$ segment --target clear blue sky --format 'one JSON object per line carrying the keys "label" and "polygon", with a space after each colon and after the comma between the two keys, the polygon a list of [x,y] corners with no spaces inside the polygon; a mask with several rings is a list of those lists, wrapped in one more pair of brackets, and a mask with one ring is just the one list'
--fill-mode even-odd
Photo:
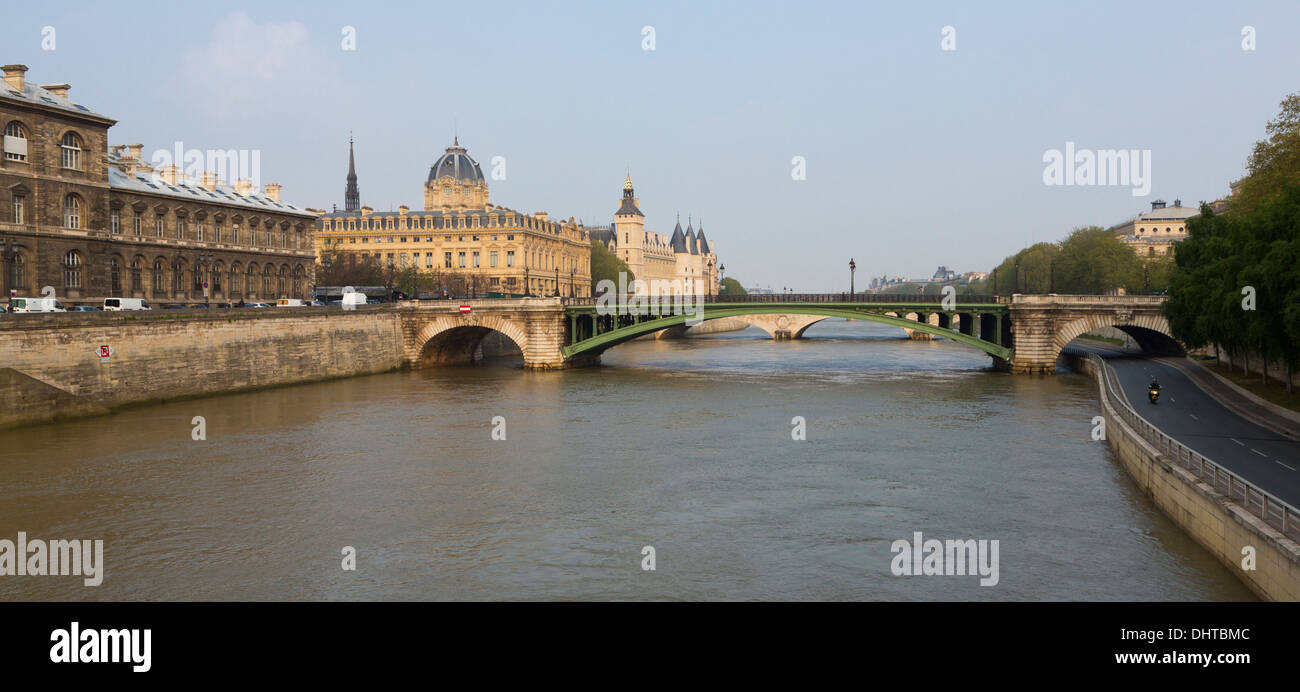
{"label": "clear blue sky", "polygon": [[[70,82],[72,99],[120,121],[109,133],[112,143],[144,142],[146,148],[261,149],[263,181],[282,182],[286,200],[320,209],[342,204],[349,129],[355,132],[362,202],[383,210],[404,203],[419,209],[428,168],[457,133],[487,172],[493,156],[505,156],[508,180],[491,182],[494,203],[606,224],[616,208],[628,164],[650,229],[670,233],[676,211],[703,221],[730,274],[751,285],[844,291],[850,255],[857,260],[859,284],[880,273],[927,276],[941,263],[959,271],[984,270],[1027,243],[1061,238],[1078,224],[1110,225],[1145,209],[1156,198],[1192,203],[1223,196],[1285,94],[1300,90],[1300,2],[1030,3],[502,2],[420,3],[315,2],[227,3],[20,3],[7,9],[0,30],[0,62],[28,64],[33,82]],[[1149,148],[1153,162],[1151,196],[1135,198],[1128,187],[1050,187],[1043,184],[1043,154],[1069,141],[1088,149]],[[794,156],[806,157],[807,180],[790,179]],[[341,49],[343,26],[356,27],[357,50]],[[1242,51],[1242,27],[1255,27],[1257,50]],[[944,26],[956,29],[956,51],[940,50]],[[44,26],[55,27],[55,51],[41,50]],[[645,25],[655,27],[655,51],[641,50]]]}

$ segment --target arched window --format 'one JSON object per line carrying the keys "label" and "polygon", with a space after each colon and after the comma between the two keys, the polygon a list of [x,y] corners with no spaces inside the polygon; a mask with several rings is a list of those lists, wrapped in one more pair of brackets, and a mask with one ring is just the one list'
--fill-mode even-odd
{"label": "arched window", "polygon": [[80,156],[82,149],[80,137],[76,133],[70,132],[64,135],[61,141],[62,159],[62,167],[69,169],[80,169]]}
{"label": "arched window", "polygon": [[274,266],[268,265],[264,268],[262,280],[262,294],[265,296],[269,296],[274,293],[275,287],[273,280],[275,275]]}
{"label": "arched window", "polygon": [[256,294],[256,286],[255,282],[256,274],[256,264],[249,264],[247,270],[245,288],[245,293],[250,297]]}
{"label": "arched window", "polygon": [[140,258],[137,258],[132,261],[131,268],[131,283],[133,292],[142,292],[142,262]]}
{"label": "arched window", "polygon": [[25,283],[24,258],[21,253],[16,253],[10,267],[10,287],[19,290],[23,290]]}
{"label": "arched window", "polygon": [[9,138],[4,144],[4,156],[5,160],[22,161],[27,161],[27,140],[25,130],[19,122],[12,121],[5,126],[4,135]]}
{"label": "arched window", "polygon": [[173,263],[172,280],[172,290],[174,294],[178,295],[184,290],[185,266],[179,261]]}
{"label": "arched window", "polygon": [[64,257],[64,285],[66,289],[80,289],[82,285],[81,268],[82,263],[80,255],[74,250],[67,252]]}
{"label": "arched window", "polygon": [[151,283],[153,291],[155,296],[163,296],[166,294],[165,285],[165,265],[162,259],[158,259],[154,262]]}
{"label": "arched window", "polygon": [[121,267],[120,262],[115,257],[110,260],[110,291],[113,296],[121,296]]}
{"label": "arched window", "polygon": [[211,274],[211,289],[213,293],[218,293],[222,291],[222,275],[225,270],[224,266],[220,263],[217,263]]}
{"label": "arched window", "polygon": [[80,210],[80,199],[74,194],[69,194],[64,197],[63,208],[63,224],[65,228],[74,229],[80,228],[81,219]]}
{"label": "arched window", "polygon": [[243,269],[239,263],[233,263],[230,268],[229,273],[229,284],[230,295],[227,297],[235,297],[241,295],[240,290]]}

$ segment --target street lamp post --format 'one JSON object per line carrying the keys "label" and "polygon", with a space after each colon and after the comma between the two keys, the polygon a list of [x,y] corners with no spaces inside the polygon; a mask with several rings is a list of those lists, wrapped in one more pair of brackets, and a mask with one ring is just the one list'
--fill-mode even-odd
{"label": "street lamp post", "polygon": [[856,269],[856,265],[853,259],[851,258],[849,265],[851,277],[850,286],[850,296],[853,296],[855,292],[854,289],[854,274]]}
{"label": "street lamp post", "polygon": [[577,267],[572,267],[571,272],[570,297],[576,297],[576,279]]}
{"label": "street lamp post", "polygon": [[525,297],[531,297],[530,288],[529,271],[529,267],[525,265]]}
{"label": "street lamp post", "polygon": [[556,274],[555,285],[556,283],[554,297],[560,297],[560,283],[559,274],[560,268],[556,265],[555,270]]}

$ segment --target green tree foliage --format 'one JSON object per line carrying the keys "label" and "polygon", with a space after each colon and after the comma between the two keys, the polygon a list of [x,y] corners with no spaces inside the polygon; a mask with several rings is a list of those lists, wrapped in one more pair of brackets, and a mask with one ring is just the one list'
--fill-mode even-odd
{"label": "green tree foliage", "polygon": [[719,282],[719,295],[743,295],[748,293],[739,281],[731,277],[725,277]]}
{"label": "green tree foliage", "polygon": [[[1201,217],[1188,221],[1189,237],[1175,247],[1176,270],[1164,310],[1175,336],[1192,347],[1215,344],[1240,357],[1247,352],[1285,363],[1289,372],[1300,364],[1300,94],[1291,94],[1282,101],[1279,116],[1266,125],[1267,138],[1256,143],[1247,162],[1248,174],[1235,189],[1224,214],[1216,216],[1203,203]],[[1249,309],[1249,296],[1254,295],[1254,309]]]}
{"label": "green tree foliage", "polygon": [[1005,258],[991,274],[988,281],[972,285],[972,292],[984,294],[1045,294],[1053,291],[1062,294],[1104,294],[1116,288],[1122,288],[1129,293],[1164,291],[1168,287],[1174,264],[1170,258],[1154,258],[1144,261],[1110,231],[1096,226],[1078,227],[1060,243],[1038,243]]}
{"label": "green tree foliage", "polygon": [[995,269],[989,280],[990,292],[1002,295],[1017,293],[1047,293],[1051,284],[1050,275],[1052,264],[1060,253],[1058,246],[1052,243],[1041,242],[1024,249],[1006,258]]}
{"label": "green tree foliage", "polygon": [[597,295],[596,288],[601,280],[608,280],[613,282],[615,286],[619,285],[619,272],[626,272],[626,282],[629,287],[635,277],[626,263],[609,250],[604,244],[597,240],[591,240],[591,267],[592,295]]}
{"label": "green tree foliage", "polygon": [[[1164,310],[1176,338],[1193,347],[1215,344],[1238,356],[1248,352],[1284,362],[1293,369],[1300,364],[1300,240],[1300,181],[1282,182],[1280,190],[1262,195],[1254,206],[1232,206],[1226,214],[1216,216],[1203,204],[1202,216],[1188,222],[1189,236],[1174,249],[1177,268]],[[1246,309],[1248,293],[1254,295],[1254,310]]]}
{"label": "green tree foliage", "polygon": [[1247,161],[1247,175],[1238,185],[1229,200],[1230,209],[1234,212],[1245,212],[1252,208],[1265,204],[1282,190],[1286,182],[1295,180],[1300,170],[1300,94],[1290,94],[1281,102],[1279,115],[1266,125],[1267,139],[1256,142]]}
{"label": "green tree foliage", "polygon": [[1130,247],[1112,233],[1100,227],[1091,226],[1075,229],[1060,245],[1060,253],[1055,265],[1055,283],[1057,293],[1090,294],[1103,294],[1120,287],[1131,293],[1144,292],[1143,264]]}

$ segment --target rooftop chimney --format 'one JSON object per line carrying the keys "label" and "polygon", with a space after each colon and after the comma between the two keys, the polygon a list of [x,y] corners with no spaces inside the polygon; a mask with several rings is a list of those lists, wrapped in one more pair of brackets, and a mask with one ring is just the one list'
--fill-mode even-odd
{"label": "rooftop chimney", "polygon": [[60,84],[56,84],[40,85],[40,88],[55,94],[61,97],[66,98],[71,85],[64,83]]}
{"label": "rooftop chimney", "polygon": [[1151,203],[1153,211],[1159,209],[1164,209],[1167,203],[1163,200],[1156,200]]}
{"label": "rooftop chimney", "polygon": [[159,173],[162,179],[169,185],[175,185],[177,178],[177,169],[175,165],[171,164],[160,167]]}
{"label": "rooftop chimney", "polygon": [[1181,200],[1179,199],[1175,199],[1174,204],[1175,207],[1181,207]]}
{"label": "rooftop chimney", "polygon": [[24,91],[25,83],[25,73],[28,69],[27,66],[19,64],[10,64],[2,67],[4,74],[4,79],[8,86],[20,92]]}
{"label": "rooftop chimney", "polygon": [[280,194],[282,187],[279,183],[267,183],[265,187],[265,193],[268,198],[275,202],[280,202]]}
{"label": "rooftop chimney", "polygon": [[143,144],[129,144],[127,147],[130,158],[134,159],[137,161],[141,160]]}
{"label": "rooftop chimney", "polygon": [[201,175],[201,183],[202,187],[209,191],[215,191],[218,183],[218,179],[215,173],[204,171]]}
{"label": "rooftop chimney", "polygon": [[234,186],[236,193],[242,196],[247,196],[253,188],[251,182],[248,180],[243,178],[239,178],[234,181]]}

